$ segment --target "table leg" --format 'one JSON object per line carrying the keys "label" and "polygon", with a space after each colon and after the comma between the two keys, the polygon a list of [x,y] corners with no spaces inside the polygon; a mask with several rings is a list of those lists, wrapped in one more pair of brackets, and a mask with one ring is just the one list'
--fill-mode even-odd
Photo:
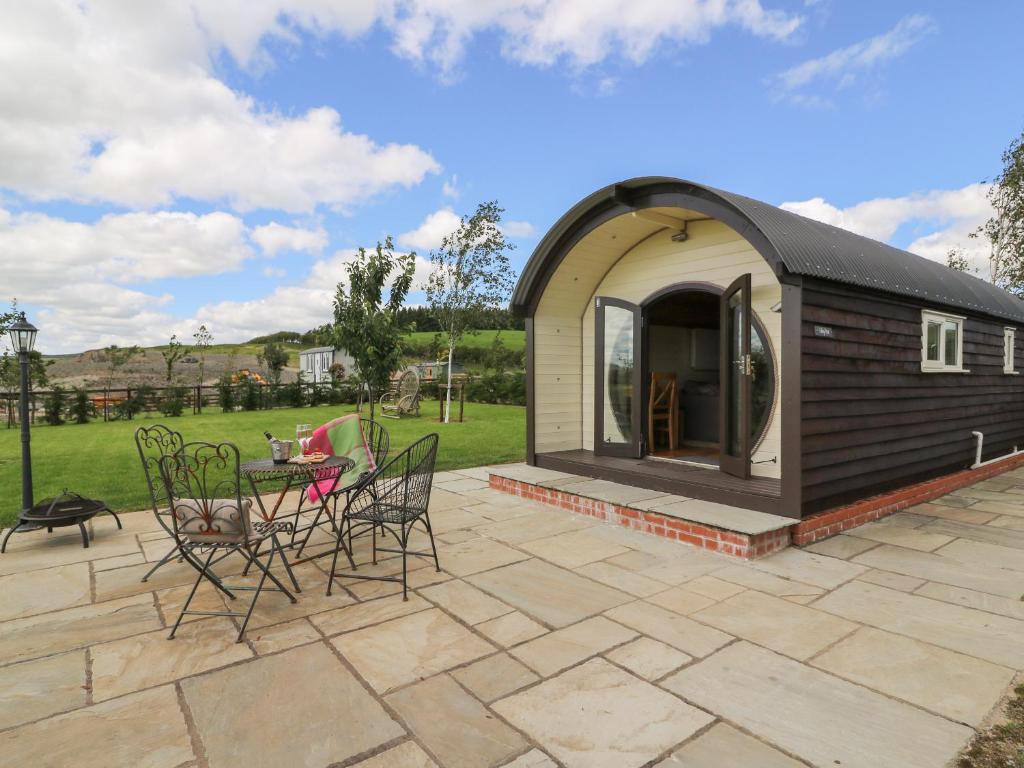
{"label": "table leg", "polygon": [[78,523],[81,532],[83,543],[84,548],[89,548],[89,539],[88,532],[85,525],[83,521],[79,520]]}

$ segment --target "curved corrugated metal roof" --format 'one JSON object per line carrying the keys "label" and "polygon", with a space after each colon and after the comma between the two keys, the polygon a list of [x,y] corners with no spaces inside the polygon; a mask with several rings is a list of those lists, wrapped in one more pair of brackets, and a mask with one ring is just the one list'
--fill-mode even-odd
{"label": "curved corrugated metal roof", "polygon": [[916,299],[923,302],[1024,323],[1024,301],[987,282],[903,250],[747,197],[683,180],[663,177],[644,177],[607,187],[585,198],[559,220],[543,238],[524,269],[511,303],[516,311],[526,312],[535,305],[552,271],[580,237],[604,221],[634,209],[670,205],[697,210],[723,220],[751,242],[781,276],[787,274],[807,276]]}

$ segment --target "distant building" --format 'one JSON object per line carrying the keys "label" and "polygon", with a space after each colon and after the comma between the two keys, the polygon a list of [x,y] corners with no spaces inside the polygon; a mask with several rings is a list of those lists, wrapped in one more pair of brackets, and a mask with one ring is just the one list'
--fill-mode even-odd
{"label": "distant building", "polygon": [[[416,370],[422,380],[431,381],[447,379],[447,361],[429,362],[414,363],[411,367]],[[457,376],[465,372],[464,367],[461,363],[455,362],[452,369],[453,376]]]}
{"label": "distant building", "polygon": [[355,367],[353,358],[344,350],[327,347],[318,347],[301,351],[299,356],[302,379],[307,382],[316,383],[329,382],[331,378],[331,369],[336,363],[344,367],[345,376],[353,373]]}

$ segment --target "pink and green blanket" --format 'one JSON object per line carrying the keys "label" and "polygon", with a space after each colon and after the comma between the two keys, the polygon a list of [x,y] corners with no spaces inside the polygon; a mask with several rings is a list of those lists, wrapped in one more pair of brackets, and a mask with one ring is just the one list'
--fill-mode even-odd
{"label": "pink and green blanket", "polygon": [[332,489],[340,490],[353,484],[365,472],[372,472],[377,468],[370,448],[366,441],[358,414],[351,414],[333,420],[317,428],[314,432],[310,442],[310,450],[314,452],[318,451],[328,455],[347,457],[354,462],[353,468],[342,474],[336,485],[332,476],[316,480],[307,487],[307,496],[311,504],[319,501],[322,494],[328,494]]}

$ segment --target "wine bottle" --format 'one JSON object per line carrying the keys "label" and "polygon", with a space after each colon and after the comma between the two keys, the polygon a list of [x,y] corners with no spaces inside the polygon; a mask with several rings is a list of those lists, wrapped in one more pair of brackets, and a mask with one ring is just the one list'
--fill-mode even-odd
{"label": "wine bottle", "polygon": [[275,439],[272,434],[268,431],[264,431],[264,435],[269,443],[271,443],[275,442]]}

